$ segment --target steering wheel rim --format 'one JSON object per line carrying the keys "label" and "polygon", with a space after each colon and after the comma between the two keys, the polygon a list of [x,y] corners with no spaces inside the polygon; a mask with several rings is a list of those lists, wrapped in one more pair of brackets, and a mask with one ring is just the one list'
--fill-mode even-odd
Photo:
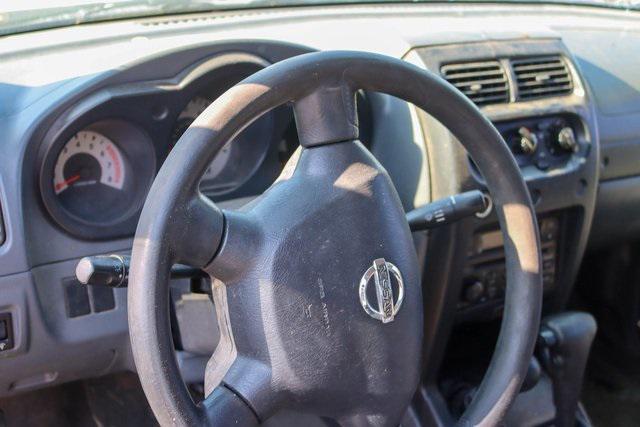
{"label": "steering wheel rim", "polygon": [[[340,147],[342,141],[356,140],[358,136],[355,95],[357,89],[387,93],[412,103],[434,117],[450,130],[465,147],[482,173],[492,195],[504,237],[507,278],[504,315],[497,345],[490,366],[472,403],[459,421],[459,425],[497,425],[520,389],[533,350],[541,311],[542,293],[540,244],[534,209],[526,186],[510,151],[495,128],[471,102],[445,81],[434,74],[397,59],[369,53],[336,51],[306,54],[277,63],[240,82],[215,101],[189,128],[163,165],[151,189],[143,210],[135,237],[128,294],[130,332],[135,363],[150,405],[161,424],[187,425],[229,421],[254,424],[282,402],[282,396],[276,399],[252,396],[252,387],[227,372],[223,386],[214,389],[203,405],[195,406],[181,380],[172,346],[168,310],[169,267],[176,262],[185,262],[205,269],[211,274],[231,281],[243,272],[243,256],[259,239],[260,232],[246,215],[222,212],[198,192],[198,181],[210,161],[224,145],[260,115],[286,102],[293,101],[303,153],[335,146],[354,162],[377,167],[375,160],[362,155],[358,149]],[[421,342],[422,311],[416,260],[406,250],[408,226],[398,225],[397,194],[385,199],[392,207],[394,233],[402,237],[395,250],[403,254],[402,267],[409,277],[407,308],[414,318],[405,323]],[[399,393],[408,405],[410,395],[405,391],[417,387],[420,354],[410,354],[409,370],[414,378]],[[404,408],[396,402],[390,417],[359,418],[368,424],[381,425],[397,423]],[[227,370],[239,363],[233,348],[223,348],[228,353],[217,359]],[[280,181],[290,179],[301,166],[294,160]],[[219,284],[213,288],[224,299],[225,286]],[[412,339],[407,345],[409,354],[419,347]],[[229,318],[218,319],[233,334]],[[245,240],[241,246],[231,242],[233,235]],[[221,380],[224,373],[217,372],[212,375]],[[419,306],[408,302],[419,297]],[[307,168],[316,167],[307,159]],[[395,373],[401,372],[392,364]]]}

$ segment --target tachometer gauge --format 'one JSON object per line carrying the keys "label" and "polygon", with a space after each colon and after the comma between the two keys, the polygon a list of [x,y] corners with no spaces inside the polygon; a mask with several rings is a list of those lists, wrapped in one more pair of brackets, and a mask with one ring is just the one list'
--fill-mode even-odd
{"label": "tachometer gauge", "polygon": [[197,96],[189,101],[188,103],[179,114],[171,135],[171,144],[174,145],[191,124],[212,102],[211,100],[201,96]]}
{"label": "tachometer gauge", "polygon": [[119,215],[128,210],[130,201],[128,189],[132,186],[127,185],[128,174],[125,158],[116,144],[105,136],[97,132],[89,130],[83,130],[74,135],[65,143],[57,157],[54,165],[52,181],[53,191],[61,206],[72,215],[95,222],[108,222],[117,219]]}
{"label": "tachometer gauge", "polygon": [[55,163],[53,182],[55,194],[59,194],[70,188],[86,186],[95,186],[101,184],[121,191],[125,181],[125,170],[123,158],[120,151],[114,143],[101,134],[91,131],[81,131],[72,137],[63,148]]}
{"label": "tachometer gauge", "polygon": [[63,127],[53,127],[44,139],[42,149],[42,161],[39,180],[41,195],[45,206],[54,222],[74,236],[89,239],[107,239],[130,235],[135,230],[138,216],[156,171],[154,146],[148,134],[132,123],[117,119],[91,121],[80,119]]}
{"label": "tachometer gauge", "polygon": [[210,164],[206,170],[202,178],[202,181],[209,181],[214,179],[219,176],[230,159],[231,150],[230,143],[227,143],[221,150]]}
{"label": "tachometer gauge", "polygon": [[[268,155],[274,154],[277,150],[270,151],[273,147],[278,130],[276,126],[285,121],[282,109],[277,109],[279,115],[273,110],[266,113],[253,122],[220,150],[205,171],[200,182],[200,190],[208,196],[216,198],[239,196],[256,192],[264,186],[260,174],[271,175],[271,164],[265,161]],[[177,111],[169,142],[169,149],[173,148],[183,134],[189,127],[209,106],[213,101],[238,82],[268,65],[265,61],[252,59],[247,62],[229,64],[210,73],[204,78],[185,88],[182,109]],[[277,122],[276,117],[282,117]],[[266,165],[267,169],[260,169]]]}
{"label": "tachometer gauge", "polygon": [[213,101],[201,96],[197,96],[190,101],[179,115],[178,119],[189,119],[192,121],[200,115]]}
{"label": "tachometer gauge", "polygon": [[[201,96],[197,96],[190,101],[181,112],[175,125],[172,134],[172,139],[171,144],[174,145],[191,124],[212,102],[211,100]],[[220,175],[231,158],[231,143],[227,143],[217,155],[206,170],[202,178],[202,182],[210,182]]]}

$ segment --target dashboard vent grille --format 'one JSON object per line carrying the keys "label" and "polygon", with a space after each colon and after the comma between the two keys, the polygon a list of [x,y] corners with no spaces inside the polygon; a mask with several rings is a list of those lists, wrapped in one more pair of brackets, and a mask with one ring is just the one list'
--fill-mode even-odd
{"label": "dashboard vent grille", "polygon": [[483,105],[509,102],[509,85],[505,71],[501,63],[497,61],[486,61],[480,62],[448,64],[441,67],[441,75],[477,105]]}
{"label": "dashboard vent grille", "polygon": [[566,95],[573,91],[573,84],[567,64],[561,56],[547,56],[513,60],[511,62],[518,90],[518,100],[524,101],[536,98]]}

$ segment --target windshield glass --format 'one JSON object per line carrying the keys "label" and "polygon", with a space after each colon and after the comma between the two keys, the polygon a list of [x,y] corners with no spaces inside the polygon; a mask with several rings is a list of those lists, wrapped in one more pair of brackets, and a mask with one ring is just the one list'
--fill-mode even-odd
{"label": "windshield glass", "polygon": [[[103,2],[87,0],[2,0],[0,4],[0,36],[16,33],[86,23],[135,17],[154,16],[170,14],[251,8],[329,4],[335,4],[410,2],[406,0],[350,0],[346,1],[334,0],[112,0]],[[539,0],[545,3],[577,4],[627,9],[640,9],[640,0]],[[532,3],[536,0],[501,0],[507,2]],[[422,2],[433,2],[437,0],[412,0],[411,3]]]}

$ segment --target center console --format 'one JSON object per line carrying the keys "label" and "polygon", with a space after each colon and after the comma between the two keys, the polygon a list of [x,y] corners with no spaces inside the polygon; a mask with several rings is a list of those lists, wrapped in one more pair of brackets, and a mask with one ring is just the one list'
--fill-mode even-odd
{"label": "center console", "polygon": [[[526,179],[551,178],[575,170],[589,154],[590,146],[585,125],[579,116],[571,113],[562,113],[549,115],[522,118],[494,122],[496,127],[511,150]],[[498,227],[481,224],[474,232],[466,256],[462,287],[456,307],[458,321],[496,318],[501,316],[506,285],[505,264],[502,233]],[[558,284],[558,276],[555,272],[561,267],[558,263],[561,230],[565,214],[563,210],[552,212],[539,212],[538,220],[541,242],[544,294],[548,295],[553,292]],[[469,157],[470,172],[478,182],[483,182],[483,178],[473,162]],[[538,204],[541,194],[540,190],[534,189],[532,195],[533,203]]]}
{"label": "center console", "polygon": [[[533,180],[543,178],[548,179],[561,176],[579,168],[584,159],[589,155],[590,145],[585,125],[578,115],[570,113],[555,114],[498,121],[494,123],[512,152],[526,179]],[[500,317],[502,310],[506,285],[505,264],[502,233],[493,220],[493,226],[482,223],[474,229],[472,238],[467,251],[461,290],[456,305],[456,321],[485,320]],[[560,275],[555,273],[562,267],[558,261],[560,249],[564,243],[560,239],[566,213],[563,209],[552,212],[539,211],[538,216],[542,254],[543,284],[545,296],[552,294],[556,289]],[[479,182],[483,182],[483,178],[473,162],[469,157],[469,168],[473,177]],[[542,195],[539,189],[534,188],[531,193],[534,204],[538,204]]]}
{"label": "center console", "polygon": [[[414,50],[414,60],[439,73],[478,106],[500,133],[511,151],[529,189],[540,229],[543,297],[543,317],[565,310],[586,245],[594,210],[599,170],[599,153],[594,108],[573,57],[561,40],[552,38],[525,39],[431,46]],[[457,416],[473,395],[489,364],[499,333],[507,284],[503,235],[495,209],[490,215],[468,219],[451,227],[430,231],[424,267],[425,319],[425,364],[429,366],[422,396],[426,411],[437,421]],[[478,189],[490,196],[485,180],[475,164],[455,138],[433,118],[423,114],[420,118],[429,153],[431,198],[435,200]],[[544,399],[534,403],[523,396],[537,393],[522,393],[517,399],[515,407],[522,407],[530,415],[533,407],[541,416],[539,426],[553,421],[554,403],[550,396],[551,388],[548,376],[536,389]],[[508,425],[518,425],[522,418],[514,412],[515,422]]]}
{"label": "center console", "polygon": [[[579,166],[581,159],[587,156],[590,148],[584,126],[579,116],[572,114],[555,114],[541,117],[532,117],[495,122],[496,127],[509,147],[524,175],[530,178],[559,175]],[[503,236],[499,228],[482,224],[474,231],[466,256],[462,287],[456,307],[458,321],[495,318],[500,317],[502,311],[506,284]],[[560,211],[540,213],[538,219],[541,242],[544,294],[548,295],[556,289],[558,278],[556,272],[560,267],[558,263],[561,230],[563,222],[564,212]],[[473,161],[469,159],[471,173],[479,182],[483,180]],[[531,195],[535,204],[540,196],[539,190],[533,190]]]}
{"label": "center console", "polygon": [[[561,175],[579,167],[582,160],[589,154],[590,146],[584,125],[579,116],[567,113],[500,121],[494,124],[503,137],[513,154],[525,177],[531,180],[542,177],[548,178]],[[506,285],[505,264],[502,231],[495,225],[480,224],[474,231],[466,256],[461,292],[456,305],[456,321],[467,321],[481,319],[490,319],[500,317],[502,310]],[[538,212],[541,243],[544,293],[547,296],[554,292],[558,284],[557,270],[561,268],[558,262],[560,247],[563,243],[560,239],[566,211],[558,210],[554,212]],[[469,159],[471,173],[477,181],[482,183],[483,179],[473,161]],[[535,188],[532,192],[532,200],[537,204],[541,195],[541,191]]]}

